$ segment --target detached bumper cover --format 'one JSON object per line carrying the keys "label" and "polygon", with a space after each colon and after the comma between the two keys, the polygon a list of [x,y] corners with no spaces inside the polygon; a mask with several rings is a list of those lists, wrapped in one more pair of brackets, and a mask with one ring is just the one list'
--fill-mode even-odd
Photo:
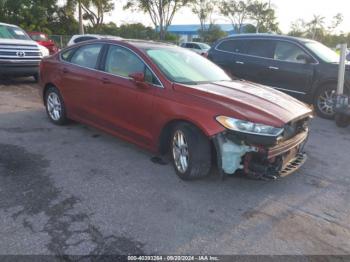
{"label": "detached bumper cover", "polygon": [[[308,129],[291,138],[274,146],[250,145],[250,147],[256,149],[246,153],[241,159],[243,173],[251,177],[258,178],[266,178],[275,179],[279,177],[284,177],[293,173],[299,169],[304,164],[307,159],[306,155],[303,151],[303,149],[308,137]],[[228,153],[223,150],[224,146],[223,140],[229,141],[231,137],[226,135],[224,132],[214,137],[213,141],[216,147],[218,162],[218,167],[221,174],[223,177],[225,174],[224,170],[225,168],[225,154]]]}

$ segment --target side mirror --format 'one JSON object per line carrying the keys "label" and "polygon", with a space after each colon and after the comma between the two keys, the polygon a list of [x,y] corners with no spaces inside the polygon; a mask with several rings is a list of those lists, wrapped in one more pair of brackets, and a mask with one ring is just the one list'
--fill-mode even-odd
{"label": "side mirror", "polygon": [[305,61],[306,64],[309,64],[313,62],[313,59],[309,56],[305,54],[301,54],[297,56],[296,60],[301,61]]}
{"label": "side mirror", "polygon": [[145,77],[144,73],[140,72],[136,72],[129,75],[129,76],[131,79],[138,87],[143,88],[145,89],[149,87],[149,86],[145,81]]}

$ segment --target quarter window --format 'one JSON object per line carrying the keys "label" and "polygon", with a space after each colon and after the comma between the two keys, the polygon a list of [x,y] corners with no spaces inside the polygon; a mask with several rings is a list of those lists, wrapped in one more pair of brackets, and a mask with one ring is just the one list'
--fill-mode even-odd
{"label": "quarter window", "polygon": [[308,55],[300,48],[294,44],[287,42],[283,42],[281,41],[277,43],[274,56],[274,59],[279,60],[290,62],[299,63],[306,63],[306,61],[304,60],[297,59],[298,57],[302,55],[302,56],[307,57]]}
{"label": "quarter window", "polygon": [[69,61],[72,55],[76,50],[76,48],[72,48],[74,49],[70,49],[66,51],[64,51],[61,55],[61,59],[65,61]]}
{"label": "quarter window", "polygon": [[102,44],[93,44],[91,45],[86,45],[81,47],[76,51],[71,59],[71,63],[76,64],[80,66],[94,69],[96,66],[100,52],[102,48]]}

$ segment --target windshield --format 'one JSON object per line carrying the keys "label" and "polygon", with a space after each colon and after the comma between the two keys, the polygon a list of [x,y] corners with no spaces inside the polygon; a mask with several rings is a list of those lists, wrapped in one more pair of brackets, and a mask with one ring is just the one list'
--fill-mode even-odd
{"label": "windshield", "polygon": [[320,43],[316,42],[308,42],[304,44],[320,58],[324,61],[328,63],[335,63],[339,62],[339,55],[331,49],[324,45]]}
{"label": "windshield", "polygon": [[201,48],[202,49],[210,49],[210,46],[208,44],[202,43],[197,43]]}
{"label": "windshield", "polygon": [[28,40],[30,39],[26,33],[21,29],[17,27],[10,26],[4,25],[0,25],[0,38],[3,39],[13,39],[24,40]]}
{"label": "windshield", "polygon": [[48,39],[46,35],[44,34],[34,34],[30,36],[34,41],[48,41]]}
{"label": "windshield", "polygon": [[228,81],[232,79],[219,67],[205,58],[193,52],[184,49],[176,48],[163,48],[161,49],[150,49],[146,51],[148,55],[152,60],[166,76],[170,80],[174,82],[186,84],[196,84],[208,82],[223,81]]}

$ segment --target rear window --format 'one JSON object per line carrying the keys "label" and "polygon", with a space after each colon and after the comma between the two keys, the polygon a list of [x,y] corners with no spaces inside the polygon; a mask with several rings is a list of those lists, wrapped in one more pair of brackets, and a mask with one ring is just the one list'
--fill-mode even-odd
{"label": "rear window", "polygon": [[75,43],[78,43],[90,40],[98,39],[97,38],[89,36],[85,36],[83,37],[79,37],[74,40]]}
{"label": "rear window", "polygon": [[246,40],[225,40],[218,45],[217,48],[219,50],[235,53],[246,53]]}
{"label": "rear window", "polygon": [[44,34],[34,34],[30,36],[34,41],[47,41],[49,40],[47,36]]}

